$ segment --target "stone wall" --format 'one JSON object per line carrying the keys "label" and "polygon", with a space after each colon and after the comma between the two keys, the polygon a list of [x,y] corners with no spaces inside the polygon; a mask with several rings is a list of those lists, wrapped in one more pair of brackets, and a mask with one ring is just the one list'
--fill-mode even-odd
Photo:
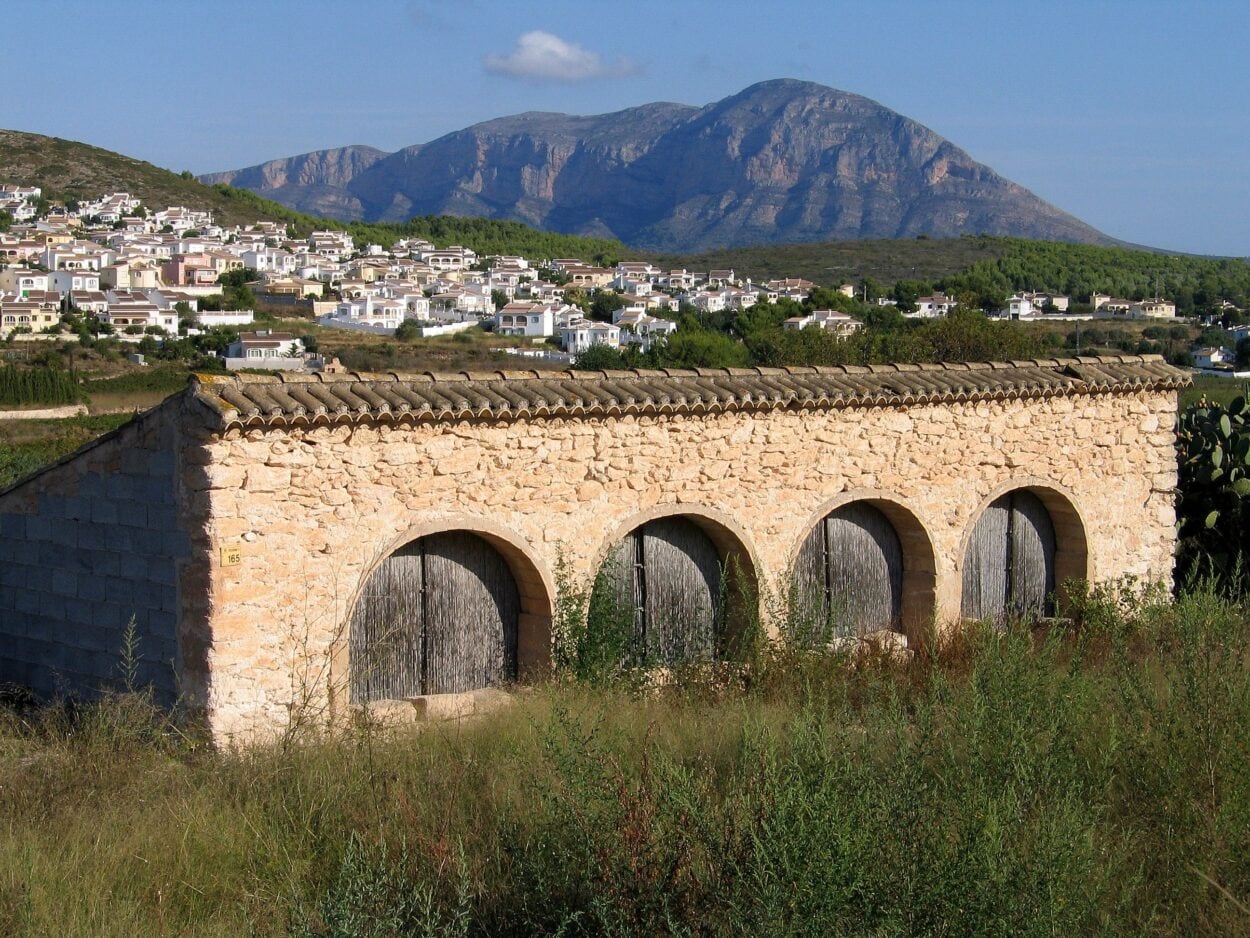
{"label": "stone wall", "polygon": [[123,656],[129,624],[133,618],[133,675],[139,685],[151,685],[160,701],[170,704],[179,693],[180,654],[176,638],[179,609],[177,578],[190,549],[177,487],[178,428],[175,411],[165,408],[152,412],[0,497],[0,682],[21,685],[45,696],[87,693],[124,684]]}
{"label": "stone wall", "polygon": [[1138,391],[937,404],[745,411],[710,414],[427,422],[390,427],[362,423],[325,428],[229,430],[206,445],[184,476],[190,499],[206,519],[195,546],[207,565],[205,613],[185,639],[204,653],[205,701],[214,730],[223,737],[281,729],[291,715],[335,706],[332,689],[345,679],[342,642],[355,597],[374,565],[394,549],[423,534],[454,528],[478,531],[504,550],[522,593],[521,662],[541,667],[558,568],[563,562],[576,585],[588,583],[612,544],[646,519],[677,512],[700,519],[720,544],[737,547],[765,593],[784,590],[789,565],[807,533],[828,511],[853,498],[875,499],[898,526],[915,575],[907,596],[911,626],[958,617],[965,538],[986,504],[1013,487],[1028,487],[1040,494],[1057,524],[1060,575],[1102,580],[1127,575],[1169,582],[1173,551],[1176,391]]}

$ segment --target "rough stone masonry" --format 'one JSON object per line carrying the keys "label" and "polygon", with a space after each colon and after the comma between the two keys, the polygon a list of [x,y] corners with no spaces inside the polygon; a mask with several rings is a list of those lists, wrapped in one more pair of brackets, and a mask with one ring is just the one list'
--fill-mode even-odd
{"label": "rough stone masonry", "polygon": [[372,570],[397,548],[438,531],[473,531],[501,553],[516,581],[521,606],[515,627],[519,678],[529,681],[548,664],[558,570],[574,584],[588,584],[614,544],[649,520],[680,514],[705,529],[724,558],[734,558],[762,597],[784,593],[796,552],[814,526],[837,507],[862,499],[882,510],[898,533],[904,555],[902,630],[913,633],[958,619],[966,540],[981,511],[1002,494],[1023,488],[1039,496],[1054,523],[1057,583],[1073,578],[1097,582],[1128,575],[1169,583],[1174,555],[1175,417],[1184,374],[1151,355],[975,364],[583,373],[531,371],[416,375],[206,376],[127,425],[0,494],[0,680],[47,695],[87,694],[115,682],[130,622],[140,681],[200,712],[220,741],[257,739],[282,731],[296,717],[341,715],[350,668],[346,637],[355,601]]}

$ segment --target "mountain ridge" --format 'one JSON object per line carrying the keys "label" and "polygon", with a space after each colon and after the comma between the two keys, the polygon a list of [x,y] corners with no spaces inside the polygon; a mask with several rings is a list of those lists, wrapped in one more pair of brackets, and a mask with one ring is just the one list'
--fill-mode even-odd
{"label": "mountain ridge", "polygon": [[[1097,244],[1122,244],[995,172],[934,131],[863,96],[792,78],[761,82],[703,108],[660,101],[596,116],[530,112],[493,119],[369,160],[346,174],[315,171],[321,163],[339,169],[347,158],[342,147],[199,178],[207,182],[239,185],[286,204],[348,220],[399,221],[416,214],[457,214],[516,220],[548,230],[620,239],[634,248],[686,252],[758,244],[850,239],[993,234]],[[303,181],[265,185],[265,172],[274,179]]]}

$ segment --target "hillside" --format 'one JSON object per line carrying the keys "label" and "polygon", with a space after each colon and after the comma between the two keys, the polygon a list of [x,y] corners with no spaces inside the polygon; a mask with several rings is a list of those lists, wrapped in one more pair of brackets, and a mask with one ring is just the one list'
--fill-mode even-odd
{"label": "hillside", "polygon": [[907,279],[934,281],[961,272],[976,263],[999,257],[1009,240],[986,237],[927,239],[858,240],[729,248],[696,254],[646,253],[645,259],[665,269],[684,268],[691,270],[733,269],[741,277],[749,277],[756,282],[787,277],[800,277],[831,288],[847,282],[859,284],[865,277],[885,284]]}
{"label": "hillside", "polygon": [[218,220],[227,224],[237,224],[260,220],[284,220],[290,213],[284,206],[260,200],[250,201],[245,205],[187,175],[182,175],[125,155],[79,142],[12,130],[0,130],[0,181],[41,186],[49,197],[58,199],[93,198],[110,191],[130,191],[150,207],[181,205],[195,209],[212,210]]}
{"label": "hillside", "polygon": [[954,292],[969,291],[983,295],[1004,297],[1018,289],[1061,292],[1083,300],[1093,291],[1131,297],[1159,294],[1176,300],[1182,310],[1208,306],[1223,298],[1243,309],[1250,305],[1250,264],[1245,259],[1174,255],[1140,249],[1039,241],[1007,237],[969,236],[960,238],[857,241],[759,246],[693,254],[643,254],[643,258],[667,269],[683,267],[690,270],[733,269],[739,276],[761,282],[780,277],[801,277],[828,287],[871,280],[883,285],[903,280],[919,281]]}
{"label": "hillside", "polygon": [[[212,211],[219,222],[230,225],[264,221],[286,222],[294,234],[305,235],[316,228],[348,228],[359,242],[372,241],[388,246],[400,237],[425,238],[443,246],[457,242],[484,254],[515,253],[536,256],[583,256],[587,258],[615,258],[624,248],[615,241],[582,238],[539,231],[515,222],[473,218],[414,218],[402,224],[349,224],[308,214],[262,197],[249,190],[223,185],[208,185],[192,177],[167,170],[134,158],[84,143],[11,130],[0,130],[0,181],[40,186],[48,197],[55,199],[93,198],[111,191],[129,191],[153,209],[174,205]],[[366,148],[361,148],[360,160],[367,161]]]}
{"label": "hillside", "polygon": [[314,207],[346,219],[397,221],[419,214],[450,214],[512,219],[550,230],[618,239],[634,248],[687,252],[756,244],[992,234],[1086,243],[1117,242],[991,170],[932,130],[869,99],[808,82],[781,80],[761,83],[703,108],[661,102],[598,116],[529,113],[488,121],[385,156],[359,147],[325,151],[203,177],[207,181],[241,185],[293,206]]}

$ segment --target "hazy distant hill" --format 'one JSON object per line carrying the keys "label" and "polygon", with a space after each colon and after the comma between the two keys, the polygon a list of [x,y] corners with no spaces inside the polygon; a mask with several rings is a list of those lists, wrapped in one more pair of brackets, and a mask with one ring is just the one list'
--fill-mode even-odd
{"label": "hazy distant hill", "polygon": [[530,113],[489,121],[389,155],[362,146],[328,150],[201,178],[247,187],[286,204],[349,219],[396,221],[418,214],[461,214],[518,220],[550,230],[617,238],[632,246],[671,251],[709,250],[732,245],[866,238],[943,237],[981,233],[1089,243],[1118,243],[991,170],[933,131],[867,98],[806,82],[781,80],[761,83],[704,108],[658,103],[593,117]]}

